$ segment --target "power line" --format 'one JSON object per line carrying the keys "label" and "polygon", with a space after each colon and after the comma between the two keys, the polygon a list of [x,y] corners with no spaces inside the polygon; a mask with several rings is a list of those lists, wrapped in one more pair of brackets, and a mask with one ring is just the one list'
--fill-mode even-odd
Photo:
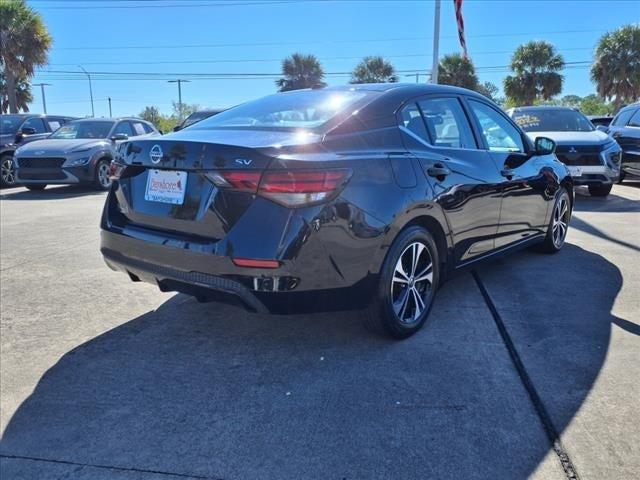
{"label": "power line", "polygon": [[[149,65],[172,64],[206,64],[229,63],[258,63],[281,62],[283,58],[257,59],[236,59],[198,60],[167,60],[155,61],[93,62],[82,62],[83,65]],[[432,58],[431,54],[419,54],[381,55],[386,59],[409,58]],[[336,60],[353,60],[362,59],[364,55],[357,56],[323,57],[319,59],[322,62]],[[487,51],[473,52],[473,56],[495,54],[504,54],[513,53],[513,50],[504,50],[500,51]],[[560,53],[571,51],[580,51],[593,50],[593,47],[575,47],[563,49]],[[49,66],[71,66],[76,65],[76,63],[54,63]]]}
{"label": "power line", "polygon": [[[282,46],[293,45],[298,46],[320,44],[338,44],[361,43],[426,40],[430,40],[432,37],[422,36],[417,37],[404,37],[363,39],[341,40],[326,40],[275,42],[224,43],[212,44],[206,44],[136,45],[106,46],[57,47],[56,50],[111,50],[134,49],[174,49],[197,48],[217,48],[271,46]],[[468,35],[467,38],[487,38],[521,36],[530,36],[560,34],[569,34],[595,32],[605,32],[605,29],[586,29],[582,30],[570,30],[539,32],[522,32],[491,34]],[[453,35],[439,37],[442,39],[448,38],[450,39],[459,37]]]}
{"label": "power line", "polygon": [[[273,1],[239,2],[232,3],[230,2],[200,3],[184,3],[145,5],[98,5],[52,6],[53,5],[39,7],[40,10],[91,10],[114,9],[143,9],[172,8],[197,8],[220,7],[247,6],[258,6],[296,3],[295,0],[277,0]],[[306,0],[309,1],[327,1],[325,0]]]}

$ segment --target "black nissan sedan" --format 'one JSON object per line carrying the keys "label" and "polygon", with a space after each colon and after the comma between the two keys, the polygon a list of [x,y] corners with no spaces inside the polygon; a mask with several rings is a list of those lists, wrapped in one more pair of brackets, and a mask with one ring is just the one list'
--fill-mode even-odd
{"label": "black nissan sedan", "polygon": [[450,273],[487,258],[535,244],[544,252],[555,253],[563,246],[572,210],[574,188],[566,166],[555,159],[553,141],[543,137],[532,140],[489,99],[466,89],[434,85],[370,84],[279,93],[229,109],[179,132],[162,137],[124,142],[111,166],[112,184],[102,216],[101,252],[110,268],[126,273],[131,280],[154,283],[163,291],[181,291],[204,301],[236,302],[256,312],[286,312],[362,308],[365,326],[400,339],[415,333],[426,321],[438,286]]}

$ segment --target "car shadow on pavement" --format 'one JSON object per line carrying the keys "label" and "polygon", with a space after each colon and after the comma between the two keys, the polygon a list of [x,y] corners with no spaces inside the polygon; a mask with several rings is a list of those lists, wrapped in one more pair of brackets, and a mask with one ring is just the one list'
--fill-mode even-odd
{"label": "car shadow on pavement", "polygon": [[16,192],[16,189],[11,189],[11,191],[2,190],[0,193],[0,200],[49,200],[66,199],[94,195],[99,195],[107,193],[88,186],[72,185],[67,186],[55,187],[48,187],[44,190],[36,191],[32,191],[20,188]]}
{"label": "car shadow on pavement", "polygon": [[611,213],[619,213],[636,212],[640,213],[640,205],[631,201],[627,198],[612,193],[605,197],[593,197],[584,191],[576,189],[576,202],[574,208],[574,212],[588,212]]}
{"label": "car shadow on pavement", "polygon": [[[35,389],[12,416],[1,441],[1,453],[98,465],[122,466],[216,478],[526,478],[538,469],[546,456],[556,459],[471,276],[465,273],[447,282],[440,293],[431,320],[419,334],[401,343],[370,335],[362,329],[356,314],[339,313],[296,316],[260,316],[217,304],[201,304],[177,294],[156,310],[133,319],[69,351],[43,375]],[[584,403],[606,357],[612,323],[621,324],[610,312],[623,280],[617,267],[600,256],[569,244],[561,254],[549,257],[526,251],[479,270],[500,310],[521,309],[525,302],[530,321],[506,325],[515,331],[517,349],[528,348],[522,358],[539,368],[551,370],[548,384],[537,385],[545,398],[554,397],[562,405],[549,407],[560,433]],[[562,280],[578,297],[557,291],[553,282],[538,283],[540,277],[550,279],[563,268]],[[567,361],[567,337],[599,346],[584,349]],[[581,294],[593,290],[593,277],[575,266],[582,265],[597,273],[598,295]],[[492,282],[502,274],[506,290],[495,289]],[[572,315],[558,317],[557,304]],[[517,341],[524,334],[525,344]]]}

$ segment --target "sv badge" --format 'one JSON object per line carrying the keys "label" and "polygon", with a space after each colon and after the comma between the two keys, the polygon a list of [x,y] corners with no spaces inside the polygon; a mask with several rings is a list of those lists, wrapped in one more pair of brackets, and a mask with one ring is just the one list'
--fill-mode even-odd
{"label": "sv badge", "polygon": [[252,161],[253,160],[247,159],[243,159],[237,158],[239,159],[235,159],[235,163],[240,165],[247,166],[251,165]]}

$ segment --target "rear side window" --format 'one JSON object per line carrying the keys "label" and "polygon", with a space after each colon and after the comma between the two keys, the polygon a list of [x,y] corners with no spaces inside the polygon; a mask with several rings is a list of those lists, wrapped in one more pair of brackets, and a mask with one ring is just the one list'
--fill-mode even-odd
{"label": "rear side window", "polygon": [[612,125],[621,127],[626,126],[629,121],[633,115],[634,111],[630,108],[619,112],[612,122]]}
{"label": "rear side window", "polygon": [[144,129],[147,134],[152,133],[156,132],[155,131],[151,125],[144,123],[142,124]]}
{"label": "rear side window", "polygon": [[519,131],[501,114],[494,109],[483,103],[469,99],[469,103],[470,107],[477,119],[480,129],[490,151],[507,152],[524,152],[524,147],[522,137]]}
{"label": "rear side window", "polygon": [[52,132],[57,130],[61,125],[60,124],[57,120],[48,120],[48,124]]}
{"label": "rear side window", "polygon": [[475,149],[477,148],[469,123],[458,99],[454,98],[435,98],[418,101],[418,103],[422,112],[428,133],[432,140],[431,142],[434,146],[450,148]]}
{"label": "rear side window", "polygon": [[133,122],[133,128],[136,136],[143,135],[147,134],[146,133],[144,126],[141,122]]}
{"label": "rear side window", "polygon": [[427,133],[426,127],[417,104],[413,103],[404,107],[401,113],[401,125],[425,142],[431,143]]}

